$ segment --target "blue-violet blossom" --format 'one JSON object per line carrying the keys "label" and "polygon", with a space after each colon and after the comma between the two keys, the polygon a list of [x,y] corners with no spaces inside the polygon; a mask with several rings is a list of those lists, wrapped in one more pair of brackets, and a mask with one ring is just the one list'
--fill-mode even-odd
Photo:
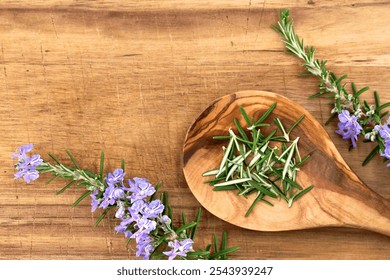
{"label": "blue-violet blossom", "polygon": [[[383,153],[381,153],[381,156],[385,157],[388,159],[390,159],[390,116],[389,118],[387,124],[381,125],[376,125],[374,128],[384,140],[385,147]],[[390,163],[386,165],[390,167]]]}
{"label": "blue-violet blossom", "polygon": [[162,253],[166,255],[170,258],[168,259],[171,260],[175,258],[176,256],[180,256],[185,257],[190,250],[191,252],[192,248],[193,240],[189,238],[181,241],[175,240],[168,243],[168,246],[171,247],[172,250],[165,252]]}
{"label": "blue-violet blossom", "polygon": [[39,154],[34,154],[31,158],[26,154],[33,149],[33,144],[27,144],[19,147],[18,149],[18,153],[14,153],[11,158],[18,158],[18,163],[14,164],[17,171],[14,176],[15,180],[16,179],[22,178],[28,183],[35,180],[39,177],[39,173],[36,167],[40,166],[43,162]]}
{"label": "blue-violet blossom", "polygon": [[356,141],[358,136],[362,130],[361,126],[358,122],[356,116],[351,116],[349,111],[345,110],[342,110],[338,116],[339,120],[338,127],[339,129],[335,132],[341,135],[344,140],[350,139],[354,148],[356,147]]}

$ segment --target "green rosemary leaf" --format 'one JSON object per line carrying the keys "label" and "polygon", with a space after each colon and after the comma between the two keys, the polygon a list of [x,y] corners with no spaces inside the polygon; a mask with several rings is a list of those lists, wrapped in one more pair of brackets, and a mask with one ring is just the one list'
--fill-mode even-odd
{"label": "green rosemary leaf", "polygon": [[288,202],[288,200],[284,193],[278,188],[274,181],[270,181],[271,185],[271,189],[273,190],[281,197],[287,202]]}
{"label": "green rosemary leaf", "polygon": [[[370,108],[370,107],[367,101],[365,100],[363,100],[364,105],[366,110],[368,111]],[[379,111],[380,113],[380,110]]]}
{"label": "green rosemary leaf", "polygon": [[286,132],[284,127],[282,123],[279,118],[275,118],[274,121],[275,125],[282,131],[283,135],[286,140],[286,141],[290,141],[288,133]]}
{"label": "green rosemary leaf", "polygon": [[216,184],[213,186],[218,187],[227,186],[231,185],[238,184],[249,181],[252,179],[250,178],[242,178],[240,179],[236,179],[228,181],[221,183]]}
{"label": "green rosemary leaf", "polygon": [[325,125],[328,125],[333,119],[337,117],[337,115],[335,112],[334,115],[333,113],[325,123]]}
{"label": "green rosemary leaf", "polygon": [[165,257],[166,257],[166,255],[162,253],[159,253],[155,252],[150,255],[150,259],[156,260],[160,260]]}
{"label": "green rosemary leaf", "polygon": [[162,185],[162,181],[158,181],[155,187],[154,186],[155,190],[155,191],[150,198],[149,201],[151,201],[155,200],[157,193],[157,192],[161,186]]}
{"label": "green rosemary leaf", "polygon": [[297,137],[290,146],[290,151],[287,158],[285,164],[284,162],[284,167],[282,175],[282,179],[284,180],[288,171],[292,169],[289,168],[291,168],[290,164],[292,159],[295,152],[295,149],[297,144],[299,140],[299,137]]}
{"label": "green rosemary leaf", "polygon": [[248,165],[248,167],[251,167],[257,163],[260,158],[261,156],[262,158],[262,154],[261,154],[257,152],[257,154],[256,152],[252,159]]}
{"label": "green rosemary leaf", "polygon": [[149,201],[151,201],[155,200],[157,195],[157,191],[158,191],[162,184],[161,180],[160,182],[159,180],[154,188],[156,190],[149,199]]}
{"label": "green rosemary leaf", "polygon": [[352,81],[351,86],[352,92],[354,96],[354,97],[358,97],[356,96],[357,90],[355,85]]}
{"label": "green rosemary leaf", "polygon": [[279,33],[283,36],[284,35],[281,29],[280,29],[276,26],[275,25],[271,25],[271,28],[275,30],[275,31]]}
{"label": "green rosemary leaf", "polygon": [[335,101],[335,105],[339,113],[340,112],[341,112],[342,109],[340,101],[340,98],[337,98]]}
{"label": "green rosemary leaf", "polygon": [[273,207],[274,205],[270,202],[266,200],[263,198],[259,201],[265,202],[264,203],[268,204],[268,205]]}
{"label": "green rosemary leaf", "polygon": [[312,153],[310,153],[304,157],[292,167],[292,169],[296,169],[297,168],[301,165],[307,160],[309,159]]}
{"label": "green rosemary leaf", "polygon": [[173,216],[172,218],[172,209],[170,205],[168,205],[166,206],[167,210],[167,215],[172,221]]}
{"label": "green rosemary leaf", "polygon": [[225,250],[227,245],[227,232],[225,231],[223,231],[221,245],[221,251]]}
{"label": "green rosemary leaf", "polygon": [[210,255],[210,251],[206,250],[199,250],[197,251],[187,252],[187,256],[190,257],[194,257],[196,258],[209,256]]}
{"label": "green rosemary leaf", "polygon": [[251,147],[253,145],[253,141],[246,140],[238,136],[236,136],[236,140],[237,140],[243,143],[243,144],[247,144],[248,147]]}
{"label": "green rosemary leaf", "polygon": [[213,186],[214,185],[219,182],[226,179],[226,177],[220,177],[216,178],[204,181],[204,183],[207,183]]}
{"label": "green rosemary leaf", "polygon": [[234,118],[234,123],[238,131],[244,140],[245,140],[249,142],[249,140],[244,130],[238,121],[238,120]]}
{"label": "green rosemary leaf", "polygon": [[214,254],[215,254],[219,251],[218,248],[218,240],[216,234],[213,234],[213,242]]}
{"label": "green rosemary leaf", "polygon": [[355,98],[359,97],[362,93],[363,93],[368,90],[369,90],[369,87],[365,87],[361,89],[357,92],[356,91]]}
{"label": "green rosemary leaf", "polygon": [[300,198],[305,194],[310,191],[313,187],[313,185],[310,186],[304,189],[300,192],[295,195],[294,194],[293,201],[299,200],[298,199]]}
{"label": "green rosemary leaf", "polygon": [[227,147],[224,152],[224,156],[223,156],[219,169],[219,173],[215,176],[218,177],[218,175],[222,174],[223,171],[226,170],[225,165],[227,162],[228,157],[232,149],[233,143],[233,137],[231,137],[229,141],[229,143]]}
{"label": "green rosemary leaf", "polygon": [[84,172],[88,177],[95,178],[97,177],[97,175],[86,169],[82,170],[82,172]]}
{"label": "green rosemary leaf", "polygon": [[266,195],[271,196],[269,197],[277,198],[277,194],[276,196],[274,193],[263,187],[259,184],[253,181],[249,181],[248,183],[260,192],[265,194]]}
{"label": "green rosemary leaf", "polygon": [[100,168],[99,175],[101,179],[103,179],[104,163],[104,153],[102,150],[100,160]]}
{"label": "green rosemary leaf", "polygon": [[69,150],[65,149],[67,150],[65,150],[69,157],[73,163],[75,165],[76,169],[80,169],[80,168],[77,162]]}
{"label": "green rosemary leaf", "polygon": [[54,176],[46,182],[47,185],[54,181],[56,179],[60,177],[61,177],[61,175],[57,175],[55,176]]}
{"label": "green rosemary leaf", "polygon": [[362,164],[363,166],[367,165],[372,158],[378,153],[379,153],[380,149],[380,148],[378,144],[368,155],[365,159]]}
{"label": "green rosemary leaf", "polygon": [[230,136],[213,136],[212,139],[217,140],[224,140],[229,139],[232,137]]}
{"label": "green rosemary leaf", "polygon": [[239,249],[238,245],[237,247],[228,248],[228,249],[221,250],[210,256],[211,259],[218,259],[222,257],[224,257],[221,259],[226,259],[226,255],[230,254],[238,250]]}
{"label": "green rosemary leaf", "polygon": [[63,188],[56,193],[56,195],[58,195],[62,193],[71,186],[77,182],[77,181],[74,180],[69,183]]}
{"label": "green rosemary leaf", "polygon": [[338,78],[334,81],[336,84],[340,84],[342,80],[343,80],[349,76],[346,74],[344,75],[339,78]]}
{"label": "green rosemary leaf", "polygon": [[196,219],[195,220],[196,224],[192,229],[191,233],[189,237],[190,237],[193,241],[196,235],[196,232],[200,221],[202,209],[200,208],[199,208],[196,215]]}
{"label": "green rosemary leaf", "polygon": [[50,153],[47,154],[59,165],[61,165],[61,164],[57,158],[53,155]]}
{"label": "green rosemary leaf", "polygon": [[273,138],[273,137],[277,131],[278,130],[273,130],[269,135],[262,140],[263,143],[266,143],[272,140],[278,141],[278,140],[277,138]]}
{"label": "green rosemary leaf", "polygon": [[213,244],[209,244],[205,247],[205,251],[206,251],[210,252],[212,245]]}
{"label": "green rosemary leaf", "polygon": [[259,201],[263,198],[264,194],[263,195],[260,191],[257,196],[254,201],[253,201],[251,205],[247,211],[245,215],[245,217],[248,217],[249,215],[253,210],[255,206],[258,202]]}
{"label": "green rosemary leaf", "polygon": [[384,109],[388,107],[390,107],[390,102],[386,103],[385,103],[381,105],[377,108],[377,110],[379,113]]}
{"label": "green rosemary leaf", "polygon": [[277,104],[276,102],[274,103],[273,103],[267,111],[256,121],[255,126],[257,126],[263,122],[272,112],[275,108]]}
{"label": "green rosemary leaf", "polygon": [[183,225],[186,224],[187,224],[185,214],[184,212],[181,213],[182,221]]}
{"label": "green rosemary leaf", "polygon": [[73,208],[77,206],[80,202],[92,193],[92,192],[93,191],[89,190],[87,191],[82,195],[73,203],[71,207]]}
{"label": "green rosemary leaf", "polygon": [[389,114],[389,111],[385,111],[387,112],[382,113],[380,116],[381,119],[388,114]]}
{"label": "green rosemary leaf", "polygon": [[[304,189],[297,183],[287,177],[286,176],[283,180],[300,190]],[[273,169],[274,173],[281,179],[282,179],[282,173],[276,169]]]}
{"label": "green rosemary leaf", "polygon": [[240,110],[243,117],[249,128],[252,124],[250,120],[249,117],[246,112],[244,108],[241,106],[240,105]]}
{"label": "green rosemary leaf", "polygon": [[155,246],[156,248],[161,245],[165,240],[166,242],[166,240],[171,234],[171,232],[169,232],[163,235],[156,241]]}
{"label": "green rosemary leaf", "polygon": [[234,185],[229,185],[231,186],[218,186],[213,188],[213,191],[222,191],[231,190],[235,190],[238,188]]}
{"label": "green rosemary leaf", "polygon": [[165,207],[162,213],[162,215],[166,215],[165,214],[169,216],[168,213],[169,204],[168,203],[168,193],[166,192],[162,192],[160,195],[160,200]]}
{"label": "green rosemary leaf", "polygon": [[96,221],[95,224],[95,226],[98,226],[99,224],[104,218],[112,207],[108,206],[110,207],[107,207],[104,211],[99,217]]}
{"label": "green rosemary leaf", "polygon": [[213,175],[217,175],[219,171],[219,169],[213,169],[215,170],[210,170],[203,173],[202,176],[204,177]]}
{"label": "green rosemary leaf", "polygon": [[125,170],[125,163],[124,159],[121,159],[121,169],[124,170]]}
{"label": "green rosemary leaf", "polygon": [[289,135],[293,130],[305,117],[305,115],[302,115],[291,127],[287,133]]}
{"label": "green rosemary leaf", "polygon": [[90,186],[90,182],[85,181],[81,181],[77,183],[77,187],[75,188],[79,188],[83,186]]}
{"label": "green rosemary leaf", "polygon": [[374,91],[374,95],[375,101],[376,112],[379,114],[380,113],[377,109],[379,106],[380,108],[380,99],[379,95],[377,91]]}

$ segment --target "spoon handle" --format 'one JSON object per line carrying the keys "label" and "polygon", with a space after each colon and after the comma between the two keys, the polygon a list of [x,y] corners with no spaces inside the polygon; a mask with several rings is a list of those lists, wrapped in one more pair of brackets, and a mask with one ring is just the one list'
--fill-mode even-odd
{"label": "spoon handle", "polygon": [[364,193],[365,199],[364,201],[355,200],[350,202],[352,204],[344,206],[350,210],[348,214],[345,219],[347,223],[346,222],[346,226],[357,228],[361,228],[380,233],[385,235],[390,236],[390,202],[376,193],[370,191],[365,194]]}
{"label": "spoon handle", "polygon": [[341,179],[338,183],[332,186],[332,182],[328,182],[327,188],[323,190],[323,196],[317,196],[317,200],[321,200],[322,209],[328,214],[331,219],[338,222],[343,226],[355,228],[361,228],[380,233],[385,235],[390,236],[390,201],[376,193],[369,188],[348,168],[344,168],[344,173],[346,176]]}

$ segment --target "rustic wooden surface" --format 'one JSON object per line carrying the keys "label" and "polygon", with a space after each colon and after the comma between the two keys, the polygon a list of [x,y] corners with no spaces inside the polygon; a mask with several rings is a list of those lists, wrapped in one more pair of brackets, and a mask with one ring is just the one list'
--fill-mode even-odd
{"label": "rustic wooden surface", "polygon": [[[108,172],[119,166],[122,157],[126,160],[127,175],[148,177],[152,182],[163,180],[178,221],[181,210],[192,218],[199,205],[186,184],[182,170],[182,147],[186,131],[196,116],[215,98],[240,90],[267,90],[281,94],[301,104],[322,123],[328,118],[330,109],[326,100],[313,100],[306,98],[317,91],[317,79],[296,76],[302,69],[298,60],[285,54],[279,36],[269,27],[278,19],[278,8],[290,7],[297,32],[308,43],[317,47],[317,56],[328,60],[329,67],[340,76],[346,72],[359,88],[368,85],[373,89],[362,96],[372,101],[372,90],[378,90],[384,103],[390,101],[390,18],[390,4],[386,1],[247,1],[33,1],[1,1],[0,6],[0,96],[0,134],[0,259],[131,259],[135,257],[134,248],[125,246],[123,236],[114,232],[115,220],[106,218],[98,227],[92,227],[98,213],[91,214],[88,200],[73,210],[70,206],[83,191],[73,189],[60,196],[54,195],[64,184],[60,181],[45,186],[46,175],[32,185],[13,180],[13,161],[10,156],[20,144],[34,143],[38,153],[53,152],[62,160],[68,161],[64,149],[70,149],[83,167],[97,170],[100,151],[105,150]],[[245,230],[227,223],[204,211],[201,224],[202,233],[195,241],[200,248],[211,242],[212,234],[228,230],[230,246],[240,246],[241,250],[230,256],[235,259],[390,259],[390,238],[383,235],[361,230],[332,228],[270,233]],[[336,122],[325,127],[345,160],[367,185],[386,198],[390,198],[389,170],[378,157],[366,167],[361,167],[361,161],[373,146],[365,144],[348,153],[348,144],[335,134]]]}

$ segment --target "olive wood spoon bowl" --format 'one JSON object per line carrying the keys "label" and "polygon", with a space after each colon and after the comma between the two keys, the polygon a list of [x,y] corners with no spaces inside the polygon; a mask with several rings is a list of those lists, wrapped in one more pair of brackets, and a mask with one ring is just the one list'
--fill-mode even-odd
{"label": "olive wood spoon bowl", "polygon": [[[351,169],[343,159],[323,127],[312,115],[299,105],[284,97],[274,93],[262,91],[243,91],[220,98],[209,105],[190,127],[185,138],[183,156],[183,168],[185,177],[189,187],[200,204],[210,212],[223,220],[243,228],[262,231],[278,231],[295,230],[322,227],[347,227],[364,229],[384,234],[390,236],[390,201],[384,198],[367,187]],[[237,191],[213,191],[211,186],[203,182],[213,177],[202,177],[203,172],[219,167],[222,156],[222,145],[228,144],[212,138],[217,135],[228,135],[228,128],[234,128],[234,117],[243,125],[245,122],[240,112],[240,105],[244,108],[250,117],[259,118],[276,101],[277,106],[265,122],[272,123],[273,117],[278,117],[287,129],[301,116],[305,115],[304,119],[293,131],[292,140],[299,136],[299,149],[302,156],[312,152],[311,157],[300,168],[296,181],[304,188],[314,184],[312,190],[293,203],[291,208],[282,200],[267,198],[274,206],[258,202],[249,216],[244,216],[256,196],[251,194],[247,199],[237,195]],[[261,128],[266,133],[266,129],[276,128]]]}

